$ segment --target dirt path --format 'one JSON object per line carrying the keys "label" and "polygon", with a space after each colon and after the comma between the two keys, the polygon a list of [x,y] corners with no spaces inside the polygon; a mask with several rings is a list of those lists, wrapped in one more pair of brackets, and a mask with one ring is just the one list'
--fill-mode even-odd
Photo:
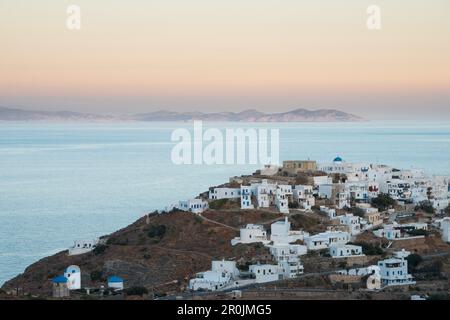
{"label": "dirt path", "polygon": [[207,218],[200,214],[196,215],[202,219],[202,220],[215,224],[219,225],[226,228],[231,229],[235,231],[240,231],[240,229],[224,224],[211,219]]}

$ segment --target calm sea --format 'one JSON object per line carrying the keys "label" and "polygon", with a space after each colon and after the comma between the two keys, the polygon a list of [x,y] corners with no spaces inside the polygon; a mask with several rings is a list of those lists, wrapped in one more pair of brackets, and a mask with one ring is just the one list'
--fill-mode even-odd
{"label": "calm sea", "polygon": [[[162,208],[181,199],[192,197],[212,186],[227,181],[228,177],[253,172],[257,167],[248,165],[233,166],[173,165],[169,155],[174,144],[169,140],[173,130],[180,127],[193,128],[188,123],[67,124],[19,123],[0,123],[0,284],[23,271],[26,266],[43,257],[67,248],[77,239],[89,239],[109,233],[127,225],[148,212]],[[321,161],[330,161],[338,154],[348,161],[378,162],[405,168],[424,168],[428,173],[450,175],[450,122],[374,121],[365,123],[296,123],[244,124],[216,123],[211,125],[220,128],[244,128],[251,127],[280,129],[280,159],[315,159]]]}

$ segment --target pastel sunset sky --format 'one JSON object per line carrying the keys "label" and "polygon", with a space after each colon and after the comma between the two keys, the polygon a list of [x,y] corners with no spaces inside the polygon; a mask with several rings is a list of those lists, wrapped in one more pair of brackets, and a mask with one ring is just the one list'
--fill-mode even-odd
{"label": "pastel sunset sky", "polygon": [[[40,110],[64,110],[105,113],[129,113],[165,109],[184,111],[238,111],[251,108],[272,112],[285,111],[300,107],[312,109],[335,108],[371,118],[409,118],[413,117],[450,118],[450,0],[310,0],[126,0],[0,0],[0,106]],[[66,28],[67,7],[73,4],[81,7],[81,30],[70,30]],[[366,25],[368,6],[373,4],[381,8],[381,30],[369,30]]]}

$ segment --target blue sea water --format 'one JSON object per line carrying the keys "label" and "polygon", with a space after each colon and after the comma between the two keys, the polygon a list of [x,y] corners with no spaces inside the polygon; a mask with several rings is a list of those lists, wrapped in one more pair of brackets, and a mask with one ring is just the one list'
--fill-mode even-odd
{"label": "blue sea water", "polygon": [[[160,209],[179,200],[192,197],[214,185],[225,182],[231,176],[253,172],[259,166],[249,165],[173,165],[170,156],[173,144],[170,140],[173,129],[181,127],[192,129],[192,124],[188,123],[57,124],[33,123],[0,123],[0,284],[20,273],[30,264],[39,259],[67,248],[77,239],[89,239],[109,233],[129,224],[146,213],[156,209]],[[314,159],[320,161],[330,161],[338,154],[348,161],[384,163],[403,168],[424,168],[428,173],[450,175],[450,122],[396,121],[373,121],[358,123],[272,123],[268,124],[216,123],[207,125],[222,128],[278,128],[280,132],[280,159]]]}

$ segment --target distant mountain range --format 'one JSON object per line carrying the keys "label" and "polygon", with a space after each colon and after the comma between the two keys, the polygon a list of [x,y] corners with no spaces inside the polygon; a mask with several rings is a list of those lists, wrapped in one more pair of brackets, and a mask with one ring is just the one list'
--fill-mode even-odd
{"label": "distant mountain range", "polygon": [[63,111],[32,111],[0,107],[0,121],[90,121],[94,122],[127,121],[188,121],[192,120],[215,121],[246,122],[355,122],[364,121],[366,120],[358,116],[334,109],[309,110],[301,108],[287,112],[277,113],[265,113],[255,110],[247,110],[240,112],[223,112],[215,113],[189,112],[157,111],[139,114],[122,116],[104,115]]}
{"label": "distant mountain range", "polygon": [[0,121],[113,121],[117,119],[117,117],[111,116],[106,116],[94,114],[87,113],[83,113],[64,111],[33,111],[0,107]]}

